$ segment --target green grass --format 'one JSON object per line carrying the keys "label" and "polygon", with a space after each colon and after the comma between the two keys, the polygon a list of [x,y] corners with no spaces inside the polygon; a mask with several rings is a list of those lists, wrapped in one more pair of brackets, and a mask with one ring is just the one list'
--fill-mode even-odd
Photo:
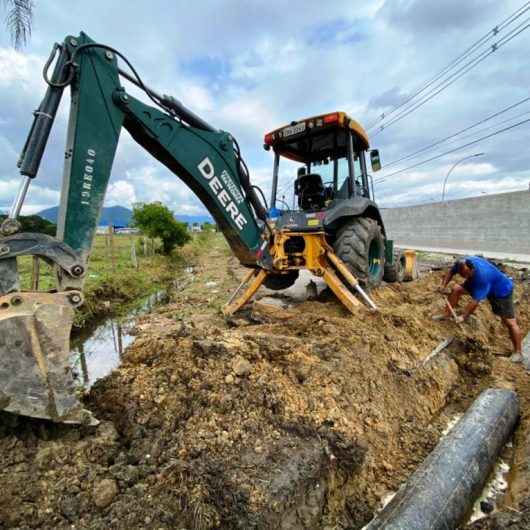
{"label": "green grass", "polygon": [[[143,255],[144,246],[141,242],[141,236],[135,235],[115,234],[112,247],[108,235],[96,235],[90,259],[84,288],[85,302],[78,312],[75,325],[80,327],[106,313],[118,313],[128,310],[133,304],[169,284],[187,263],[184,251],[178,250],[168,257],[152,252],[153,243],[148,241],[148,256]],[[27,290],[31,289],[32,257],[19,258],[19,271],[22,289]],[[44,291],[56,288],[52,269],[41,260],[40,267],[39,289]],[[134,267],[131,256],[131,250],[134,244],[137,252],[138,270]],[[158,243],[154,241],[154,246],[158,248]]]}

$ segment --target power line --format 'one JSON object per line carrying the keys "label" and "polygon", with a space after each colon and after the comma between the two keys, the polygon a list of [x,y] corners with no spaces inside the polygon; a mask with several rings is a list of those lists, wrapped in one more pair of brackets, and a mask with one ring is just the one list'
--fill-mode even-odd
{"label": "power line", "polygon": [[530,7],[530,2],[528,2],[517,10],[474,43],[459,56],[452,61],[447,65],[437,74],[427,82],[418,90],[407,99],[393,108],[390,112],[382,114],[373,124],[369,126],[367,130],[371,129],[380,121],[387,118],[400,108],[404,106],[424,91],[452,68],[457,65],[470,55],[473,51],[485,42],[493,37],[524,14]]}
{"label": "power line", "polygon": [[483,140],[488,139],[502,133],[529,122],[530,122],[530,118],[528,118],[510,126],[504,128],[465,144],[456,147],[452,149],[440,154],[417,163],[413,165],[391,173],[374,182],[377,184],[381,183],[385,181],[391,176],[401,173],[420,166],[425,164],[457,151],[478,143]]}
{"label": "power line", "polygon": [[454,83],[469,71],[479,64],[501,47],[509,42],[514,38],[527,29],[530,25],[530,17],[529,17],[500,40],[492,45],[489,50],[485,50],[479,55],[467,63],[430,91],[417,103],[402,111],[389,122],[383,125],[380,130],[372,134],[372,138],[376,136],[385,130],[390,126],[404,118],[422,106],[448,87]]}
{"label": "power line", "polygon": [[[504,108],[499,111],[484,118],[479,121],[460,130],[450,135],[438,140],[419,149],[408,155],[402,157],[389,163],[384,166],[385,171],[389,167],[408,159],[413,158],[419,154],[448,141],[453,138],[484,123],[517,107],[529,101],[530,101],[530,97],[527,97],[509,106]],[[506,122],[496,123],[495,125],[499,125]],[[518,115],[513,118],[509,120],[519,117]]]}
{"label": "power line", "polygon": [[372,136],[373,137],[381,133],[387,128],[410,114],[422,106],[459,79],[469,71],[479,64],[505,44],[506,44],[529,27],[530,18],[528,18],[497,42],[493,44],[489,50],[485,50],[480,54],[467,63],[423,96],[423,99],[402,111],[389,122],[382,125],[380,130],[375,132]]}
{"label": "power line", "polygon": [[442,77],[449,71],[459,64],[475,51],[480,46],[495,36],[502,31],[530,9],[530,2],[526,2],[522,7],[517,10],[493,28],[469,47],[460,55],[451,61],[437,74],[432,78],[426,82],[415,92],[404,101],[394,107],[387,113],[382,113],[379,118],[366,129],[369,131],[374,128],[377,124],[390,116],[414,99]]}
{"label": "power line", "polygon": [[[526,115],[530,114],[530,111],[526,111],[501,121],[495,123],[483,128],[473,132],[473,133],[465,135],[457,139],[459,140],[459,141],[474,137],[478,134],[481,134],[487,131],[489,131],[506,123],[508,123],[521,118]],[[448,142],[453,142],[457,140],[453,139]]]}

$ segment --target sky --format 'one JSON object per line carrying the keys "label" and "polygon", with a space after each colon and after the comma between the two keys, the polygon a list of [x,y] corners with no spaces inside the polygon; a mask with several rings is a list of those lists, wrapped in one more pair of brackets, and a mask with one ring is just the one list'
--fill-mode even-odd
{"label": "sky", "polygon": [[[342,110],[367,127],[404,100],[481,37],[523,5],[523,0],[334,0],[248,1],[224,0],[130,0],[126,3],[103,0],[35,0],[33,32],[27,45],[16,51],[4,26],[0,34],[0,211],[8,209],[21,182],[16,163],[32,120],[32,112],[38,105],[46,89],[41,71],[54,42],[84,30],[92,39],[118,49],[128,57],[148,85],[160,92],[172,95],[216,127],[228,131],[238,140],[253,181],[269,196],[273,155],[263,150],[263,135],[270,130],[308,116]],[[451,142],[385,169],[386,165],[530,95],[529,29],[502,47],[422,107],[382,131],[371,130],[371,147],[379,149],[383,167],[375,180],[470,141],[481,135]],[[530,179],[530,122],[490,139],[387,178],[375,186],[376,199],[385,208],[440,200],[444,178],[455,162],[479,152],[484,154],[459,163],[451,173],[445,196],[450,199],[529,188]],[[179,179],[136,144],[125,131],[121,137],[105,204],[130,207],[135,202],[161,201],[178,214],[198,215],[206,213],[204,206]],[[32,182],[23,213],[34,213],[59,203],[69,97],[64,97],[38,177]],[[530,101],[480,127],[487,134],[530,116]],[[296,168],[287,162],[280,165],[280,190],[289,195]],[[484,50],[500,38],[501,34],[484,45]],[[5,17],[4,3],[0,4],[0,17]],[[530,11],[512,26],[528,19]],[[510,119],[505,125],[493,126],[497,122]]]}

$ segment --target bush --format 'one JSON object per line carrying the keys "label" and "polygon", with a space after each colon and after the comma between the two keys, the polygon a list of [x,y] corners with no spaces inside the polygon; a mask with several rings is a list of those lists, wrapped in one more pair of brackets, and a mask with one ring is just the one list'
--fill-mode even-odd
{"label": "bush", "polygon": [[176,221],[172,212],[165,206],[157,202],[135,206],[133,212],[133,225],[139,228],[144,234],[153,239],[158,237],[162,242],[163,254],[169,255],[175,247],[184,245],[190,238],[184,224]]}

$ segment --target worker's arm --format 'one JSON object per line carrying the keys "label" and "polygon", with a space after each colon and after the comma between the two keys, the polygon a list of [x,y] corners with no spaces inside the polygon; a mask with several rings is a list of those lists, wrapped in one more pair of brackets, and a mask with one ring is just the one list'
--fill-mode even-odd
{"label": "worker's arm", "polygon": [[441,292],[442,291],[446,288],[453,277],[455,273],[454,271],[454,267],[451,267],[448,271],[444,277],[444,278],[440,287]]}
{"label": "worker's arm", "polygon": [[465,309],[462,315],[459,316],[458,319],[461,323],[462,322],[466,321],[469,317],[471,315],[474,313],[480,302],[476,300],[472,299],[468,304]]}
{"label": "worker's arm", "polygon": [[459,320],[463,321],[467,320],[470,315],[474,313],[480,302],[486,299],[491,291],[491,286],[490,282],[482,276],[479,270],[478,270],[473,273],[473,283],[468,287],[468,291],[472,298],[466,307],[463,313],[459,318]]}

